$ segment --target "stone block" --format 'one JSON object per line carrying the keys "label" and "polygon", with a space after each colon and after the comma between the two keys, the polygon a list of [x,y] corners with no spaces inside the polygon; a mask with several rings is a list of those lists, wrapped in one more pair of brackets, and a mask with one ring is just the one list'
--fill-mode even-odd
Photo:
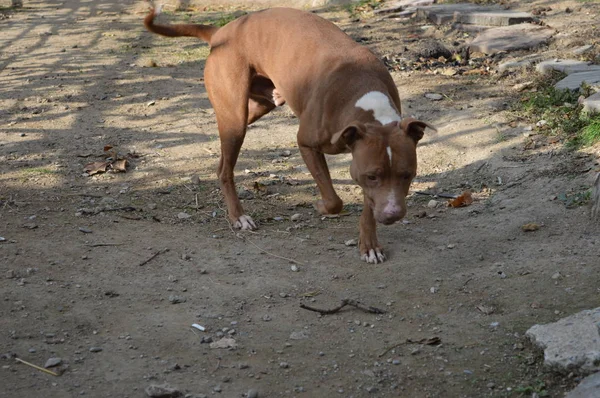
{"label": "stone block", "polygon": [[555,59],[553,60],[548,60],[541,62],[536,66],[536,70],[541,73],[546,74],[550,73],[555,70],[568,74],[582,72],[592,71],[596,70],[600,70],[600,65],[591,65],[590,62],[582,61],[571,59]]}
{"label": "stone block", "polygon": [[598,92],[589,97],[584,100],[583,101],[583,110],[584,112],[593,113],[600,113],[600,92]]}
{"label": "stone block", "polygon": [[526,12],[522,12],[503,10],[498,11],[476,12],[459,12],[455,13],[455,21],[460,23],[467,24],[493,26],[508,26],[532,21],[533,19],[532,15]]}
{"label": "stone block", "polygon": [[491,28],[479,34],[470,44],[470,50],[490,54],[503,51],[523,50],[533,48],[548,41],[554,33],[553,29],[537,25],[524,23],[524,24],[513,25],[504,27]]}
{"label": "stone block", "polygon": [[559,89],[563,89],[578,90],[581,86],[583,82],[593,87],[600,87],[600,69],[584,72],[572,73],[562,80],[555,84],[555,88]]}
{"label": "stone block", "polygon": [[565,394],[565,398],[587,398],[600,397],[600,373],[596,373],[587,377],[573,390],[566,395]]}
{"label": "stone block", "polygon": [[552,369],[567,373],[572,371],[581,372],[594,372],[600,370],[600,307],[592,310],[585,310],[556,322],[544,325],[535,325],[526,332],[526,336],[531,339],[533,343],[544,350],[544,364]]}

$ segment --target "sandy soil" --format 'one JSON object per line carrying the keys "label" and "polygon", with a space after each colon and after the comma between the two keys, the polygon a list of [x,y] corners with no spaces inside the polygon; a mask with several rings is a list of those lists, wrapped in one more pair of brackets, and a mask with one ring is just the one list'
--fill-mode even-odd
{"label": "sandy soil", "polygon": [[[331,171],[346,206],[343,217],[321,218],[311,208],[318,192],[295,146],[296,121],[287,108],[279,109],[250,127],[238,164],[237,183],[245,195],[244,208],[262,227],[255,233],[234,234],[228,226],[215,174],[219,150],[215,119],[202,84],[202,70],[208,47],[192,39],[170,40],[145,33],[141,21],[146,6],[142,1],[26,1],[24,10],[5,13],[0,25],[0,237],[0,354],[1,397],[143,397],[147,385],[167,383],[192,396],[242,397],[253,388],[263,397],[483,397],[526,396],[544,391],[554,398],[573,387],[581,375],[557,375],[543,368],[540,354],[522,336],[532,324],[550,322],[584,309],[597,307],[599,298],[600,232],[586,205],[566,207],[564,198],[587,191],[598,168],[598,148],[568,152],[561,143],[534,132],[524,137],[527,124],[510,111],[514,85],[532,79],[532,72],[495,74],[495,65],[506,55],[475,61],[476,74],[444,75],[444,67],[392,71],[406,111],[436,125],[440,132],[426,136],[419,149],[419,172],[413,190],[458,194],[470,188],[477,200],[469,207],[452,209],[439,197],[437,208],[428,207],[431,197],[411,193],[409,214],[403,223],[378,229],[389,260],[380,266],[361,263],[357,248],[344,243],[357,237],[362,195],[349,178],[347,155],[330,158]],[[470,37],[416,21],[393,21],[367,17],[352,21],[344,10],[321,12],[380,55],[390,57],[426,38],[460,46]],[[515,8],[528,11],[541,6],[553,8],[542,19],[561,33],[539,52],[550,58],[597,39],[599,4],[587,2],[525,1]],[[85,174],[84,165],[103,159],[105,145],[131,162],[126,173]],[[381,316],[350,308],[325,316],[299,308],[300,304],[333,308],[343,299],[354,299],[388,311]],[[12,354],[42,367],[50,357],[61,357],[57,378],[13,361]],[[237,349],[210,348],[209,340],[218,341],[223,335],[235,339]],[[164,17],[172,22],[191,19],[183,13]],[[523,233],[522,225],[536,222],[540,230]],[[442,101],[430,101],[424,93],[443,93]],[[192,322],[207,327],[205,333],[190,328]],[[425,344],[423,339],[438,337],[440,344]],[[192,21],[215,15],[193,13]]]}

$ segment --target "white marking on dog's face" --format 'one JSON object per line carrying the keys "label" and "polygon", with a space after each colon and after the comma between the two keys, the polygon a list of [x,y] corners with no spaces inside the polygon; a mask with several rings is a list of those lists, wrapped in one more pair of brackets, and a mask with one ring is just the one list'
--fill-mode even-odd
{"label": "white marking on dog's face", "polygon": [[388,147],[386,148],[389,159],[390,167],[392,166],[392,151],[390,146],[386,146]]}
{"label": "white marking on dog's face", "polygon": [[372,110],[375,119],[383,125],[393,122],[402,120],[400,116],[392,106],[388,96],[387,96],[381,92],[375,91],[371,91],[364,95],[356,102],[355,106],[366,111]]}

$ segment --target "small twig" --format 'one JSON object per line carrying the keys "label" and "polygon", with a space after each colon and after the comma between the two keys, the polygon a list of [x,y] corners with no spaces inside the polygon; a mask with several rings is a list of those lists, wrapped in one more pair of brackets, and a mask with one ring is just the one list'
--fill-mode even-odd
{"label": "small twig", "polygon": [[303,264],[293,259],[278,255],[270,252],[264,249],[253,242],[247,238],[243,237],[239,234],[236,234],[237,237],[249,243],[254,246],[261,251],[273,257],[279,258],[285,260],[286,260],[299,265],[303,265]]}
{"label": "small twig", "polygon": [[87,244],[84,246],[91,247],[95,247],[112,246],[120,246],[125,244],[113,243],[96,243],[94,244]]}
{"label": "small twig", "polygon": [[487,162],[482,162],[484,163],[480,164],[474,172],[476,173],[480,171],[483,167],[487,165]]}
{"label": "small twig", "polygon": [[437,345],[441,343],[441,339],[438,337],[433,337],[431,338],[424,338],[417,341],[411,340],[412,339],[407,339],[406,341],[398,343],[388,348],[380,354],[379,353],[378,357],[381,357],[385,355],[390,351],[403,345],[408,344],[418,344],[433,345]]}
{"label": "small twig", "polygon": [[308,306],[304,304],[300,304],[300,308],[319,313],[323,315],[333,314],[338,312],[347,305],[352,306],[366,312],[378,314],[382,314],[387,312],[376,307],[368,306],[364,305],[357,301],[349,299],[343,299],[339,306],[328,310],[324,309],[320,309]]}
{"label": "small twig", "polygon": [[29,366],[41,371],[52,375],[57,377],[60,376],[60,375],[47,369],[40,367],[31,363],[25,361],[17,357],[15,360]]}
{"label": "small twig", "polygon": [[415,191],[415,194],[430,196],[436,196],[441,198],[445,198],[454,199],[458,197],[457,195],[448,194],[444,193],[433,193],[421,191]]}
{"label": "small twig", "polygon": [[159,255],[165,253],[169,251],[169,249],[162,249],[164,250],[160,250],[152,255],[152,256],[138,265],[139,266],[143,266],[150,262],[152,260]]}

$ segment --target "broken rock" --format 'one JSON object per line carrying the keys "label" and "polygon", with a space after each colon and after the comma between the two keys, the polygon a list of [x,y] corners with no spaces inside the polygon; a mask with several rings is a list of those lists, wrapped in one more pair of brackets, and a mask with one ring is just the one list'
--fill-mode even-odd
{"label": "broken rock", "polygon": [[553,323],[544,325],[535,325],[526,332],[526,336],[536,345],[544,350],[544,365],[562,372],[569,372],[573,371],[586,373],[600,371],[600,330],[598,326],[600,322],[600,307],[595,309],[583,311]]}
{"label": "broken rock", "polygon": [[484,53],[491,54],[503,51],[523,50],[532,48],[547,42],[554,35],[554,30],[546,27],[525,23],[509,26],[489,29],[481,33],[471,42],[470,47],[471,51],[476,51]]}
{"label": "broken rock", "polygon": [[145,391],[147,396],[151,398],[175,398],[182,397],[183,393],[177,389],[173,388],[166,384],[161,385],[151,385],[146,387]]}

